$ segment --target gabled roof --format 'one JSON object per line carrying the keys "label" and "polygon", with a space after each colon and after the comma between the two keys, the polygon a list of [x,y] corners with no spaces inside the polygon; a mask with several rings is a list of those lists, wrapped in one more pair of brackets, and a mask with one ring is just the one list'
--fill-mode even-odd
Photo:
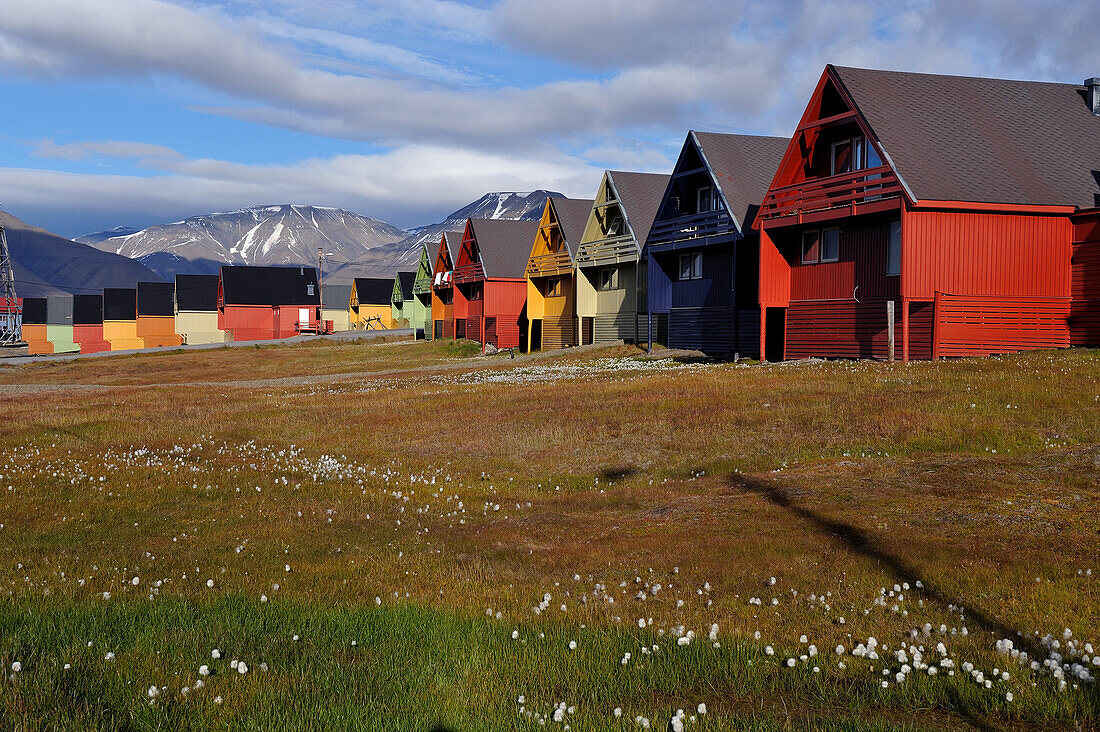
{"label": "gabled roof", "polygon": [[390,306],[394,282],[393,278],[354,278],[354,285],[357,298],[360,305],[381,305]]}
{"label": "gabled roof", "polygon": [[470,219],[469,222],[473,230],[486,278],[503,278],[524,279],[532,243],[536,237],[539,227],[539,221],[494,219]]}
{"label": "gabled roof", "polygon": [[218,275],[198,275],[176,274],[175,289],[176,305],[180,311],[217,311]]}
{"label": "gabled roof", "polygon": [[588,199],[574,199],[559,197],[553,197],[548,199],[553,207],[563,239],[570,254],[574,254],[581,241],[595,200]]}
{"label": "gabled roof", "polygon": [[398,285],[399,285],[401,294],[403,300],[410,300],[413,296],[413,286],[415,279],[417,273],[415,271],[407,272],[402,271],[397,273],[394,283],[395,285],[394,290],[391,291],[391,295]]}
{"label": "gabled roof", "polygon": [[[98,325],[103,323],[103,295],[76,294],[74,298],[73,311],[73,325]],[[216,284],[215,286],[215,303],[216,301]]]}
{"label": "gabled roof", "polygon": [[352,289],[352,285],[331,285],[325,284],[322,289],[322,304],[325,309],[347,309],[349,305]]}
{"label": "gabled roof", "polygon": [[773,179],[790,142],[789,138],[699,132],[693,131],[689,134],[696,140],[706,162],[739,228],[744,231],[750,227],[758,209]]}
{"label": "gabled roof", "polygon": [[221,285],[225,305],[252,305],[273,306],[318,305],[320,300],[316,269],[312,267],[291,267],[224,265],[221,269]]}
{"label": "gabled roof", "polygon": [[445,231],[444,237],[450,259],[453,267],[462,244],[464,231]]}
{"label": "gabled roof", "polygon": [[642,173],[623,171],[607,171],[607,175],[617,195],[626,220],[639,247],[643,246],[669,183],[670,175],[665,174]]}
{"label": "gabled roof", "polygon": [[1100,205],[1100,117],[1092,114],[1084,101],[1083,85],[1005,80],[874,70],[829,66],[879,141],[895,170],[916,200],[933,200],[1089,207]]}

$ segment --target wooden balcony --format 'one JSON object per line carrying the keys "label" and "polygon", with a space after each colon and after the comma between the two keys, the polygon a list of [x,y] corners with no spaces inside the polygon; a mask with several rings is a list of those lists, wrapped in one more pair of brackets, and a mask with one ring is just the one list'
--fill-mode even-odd
{"label": "wooden balcony", "polygon": [[722,237],[728,237],[737,233],[737,229],[728,213],[724,209],[683,216],[668,220],[655,222],[650,231],[648,243],[652,246],[657,246]]}
{"label": "wooden balcony", "polygon": [[460,284],[473,282],[485,279],[485,275],[483,265],[479,262],[475,262],[456,268],[453,272],[452,282],[456,284]]}
{"label": "wooden balcony", "polygon": [[570,274],[573,269],[572,262],[567,250],[541,255],[529,259],[526,271],[528,277],[540,277]]}
{"label": "wooden balcony", "polygon": [[617,264],[623,262],[637,261],[639,255],[638,248],[631,234],[624,234],[584,243],[579,246],[575,260],[578,266],[602,264]]}
{"label": "wooden balcony", "polygon": [[789,216],[800,216],[804,214],[846,208],[853,215],[858,212],[857,208],[870,203],[880,203],[887,199],[897,199],[903,191],[896,176],[888,164],[883,166],[815,179],[797,184],[774,189],[768,192],[759,213],[760,219],[766,222]]}
{"label": "wooden balcony", "polygon": [[432,290],[432,285],[433,279],[423,280],[425,279],[415,279],[413,286],[413,293],[417,295],[423,295],[430,294]]}

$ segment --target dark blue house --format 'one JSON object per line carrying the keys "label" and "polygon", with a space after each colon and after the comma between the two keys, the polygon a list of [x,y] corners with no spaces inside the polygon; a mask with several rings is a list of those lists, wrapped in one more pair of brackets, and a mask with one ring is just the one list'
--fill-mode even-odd
{"label": "dark blue house", "polygon": [[790,141],[786,138],[693,132],[689,133],[647,238],[643,256],[647,272],[647,297],[651,338],[674,348],[697,350],[714,355],[731,354],[759,358],[758,241],[752,222]]}

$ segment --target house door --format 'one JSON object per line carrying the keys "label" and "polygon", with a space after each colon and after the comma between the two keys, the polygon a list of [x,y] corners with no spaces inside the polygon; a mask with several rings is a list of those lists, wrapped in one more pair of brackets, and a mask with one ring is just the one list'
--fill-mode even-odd
{"label": "house door", "polygon": [[594,329],[594,317],[581,317],[581,345],[589,345],[593,343],[594,337],[593,333]]}
{"label": "house door", "polygon": [[281,331],[280,327],[281,323],[281,315],[279,307],[273,307],[273,319],[272,323],[273,327],[272,338],[279,338],[281,335]]}
{"label": "house door", "polygon": [[534,319],[530,321],[531,332],[530,343],[530,352],[542,351],[542,331],[543,319]]}
{"label": "house door", "polygon": [[433,339],[443,339],[443,327],[444,321],[440,320],[434,320],[434,326]]}
{"label": "house door", "polygon": [[786,308],[766,308],[765,335],[765,360],[773,362],[782,361],[784,357],[785,347],[785,320]]}
{"label": "house door", "polygon": [[298,308],[298,318],[299,322],[298,329],[300,331],[308,329],[310,326],[310,317],[308,308]]}

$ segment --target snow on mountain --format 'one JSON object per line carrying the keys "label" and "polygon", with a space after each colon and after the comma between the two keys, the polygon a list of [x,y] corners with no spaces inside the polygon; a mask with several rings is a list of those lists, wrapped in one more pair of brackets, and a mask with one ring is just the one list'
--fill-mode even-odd
{"label": "snow on mountain", "polygon": [[139,230],[129,226],[121,225],[106,231],[90,233],[77,237],[72,241],[85,244],[93,245],[110,238],[124,236],[137,233]]}
{"label": "snow on mountain", "polygon": [[144,261],[155,267],[164,264],[168,276],[188,269],[182,262],[195,262],[204,272],[214,263],[259,265],[312,264],[317,261],[318,247],[322,248],[331,262],[348,262],[362,259],[374,248],[402,240],[407,233],[389,224],[342,209],[287,204],[255,207],[191,217],[174,223],[156,225],[134,233],[106,238],[94,244],[97,249]]}

